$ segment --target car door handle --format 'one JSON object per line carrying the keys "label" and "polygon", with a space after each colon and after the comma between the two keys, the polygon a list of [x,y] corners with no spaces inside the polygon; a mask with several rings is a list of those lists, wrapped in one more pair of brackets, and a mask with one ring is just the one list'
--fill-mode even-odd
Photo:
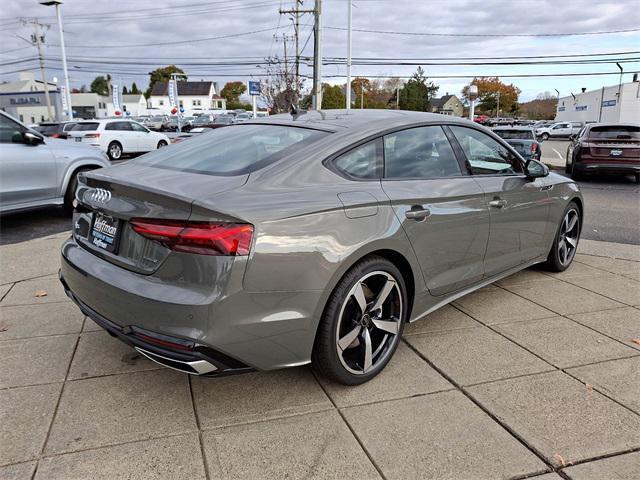
{"label": "car door handle", "polygon": [[405,215],[407,219],[419,220],[423,220],[427,218],[431,215],[431,211],[429,209],[423,208],[417,208],[413,209],[412,207],[412,209],[405,212]]}
{"label": "car door handle", "polygon": [[507,201],[503,199],[495,199],[491,201],[489,201],[489,205],[494,208],[499,208],[499,209],[503,208],[507,206]]}

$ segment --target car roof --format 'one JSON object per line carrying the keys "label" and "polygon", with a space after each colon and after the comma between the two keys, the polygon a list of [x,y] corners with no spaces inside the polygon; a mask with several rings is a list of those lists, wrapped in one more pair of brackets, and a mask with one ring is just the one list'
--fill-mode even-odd
{"label": "car roof", "polygon": [[297,115],[285,114],[272,115],[267,118],[253,120],[249,123],[283,123],[291,125],[331,131],[335,131],[348,129],[354,132],[361,130],[370,130],[375,127],[384,128],[384,129],[431,122],[458,123],[462,125],[475,125],[475,123],[463,118],[431,113],[399,110],[367,109],[336,109],[334,110],[325,110],[301,112]]}

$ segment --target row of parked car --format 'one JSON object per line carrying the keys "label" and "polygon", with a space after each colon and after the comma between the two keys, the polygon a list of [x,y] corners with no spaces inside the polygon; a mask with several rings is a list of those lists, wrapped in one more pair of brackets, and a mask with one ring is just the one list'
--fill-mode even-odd
{"label": "row of parked car", "polygon": [[[188,116],[176,115],[155,115],[132,118],[152,130],[166,132],[189,131],[193,128],[218,128],[237,123],[243,122],[252,118],[252,113],[246,111],[242,109],[236,110],[224,110],[206,111],[198,112]],[[257,112],[257,117],[263,117],[268,116],[268,112]]]}

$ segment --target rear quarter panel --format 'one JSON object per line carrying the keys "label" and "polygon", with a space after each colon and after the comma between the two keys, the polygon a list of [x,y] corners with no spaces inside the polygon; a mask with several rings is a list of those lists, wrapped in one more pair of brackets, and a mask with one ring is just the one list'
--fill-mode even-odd
{"label": "rear quarter panel", "polygon": [[547,229],[547,234],[546,243],[550,249],[564,213],[569,203],[574,199],[582,210],[582,218],[586,214],[585,210],[584,200],[577,184],[568,178],[555,173],[550,173],[547,179],[547,183],[554,186],[549,192],[550,207],[549,218],[550,228]]}

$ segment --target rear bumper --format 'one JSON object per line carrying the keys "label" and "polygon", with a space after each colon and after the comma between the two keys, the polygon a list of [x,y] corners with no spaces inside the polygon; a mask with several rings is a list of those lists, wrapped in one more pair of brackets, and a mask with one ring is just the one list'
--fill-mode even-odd
{"label": "rear bumper", "polygon": [[[59,275],[66,293],[83,312],[111,334],[135,348],[180,362],[207,361],[217,368],[208,374],[216,375],[251,369],[266,370],[309,363],[318,321],[314,316],[322,291],[252,293],[242,289],[245,261],[226,269],[228,276],[213,287],[187,288],[180,284],[165,284],[152,277],[125,270],[88,252],[73,239],[69,239],[62,246],[61,266]],[[135,336],[135,332],[147,332],[193,342],[195,347],[193,352],[178,351],[148,343]]]}
{"label": "rear bumper", "polygon": [[574,165],[576,170],[583,173],[610,173],[631,174],[640,173],[640,162],[619,163],[597,162],[578,162]]}

